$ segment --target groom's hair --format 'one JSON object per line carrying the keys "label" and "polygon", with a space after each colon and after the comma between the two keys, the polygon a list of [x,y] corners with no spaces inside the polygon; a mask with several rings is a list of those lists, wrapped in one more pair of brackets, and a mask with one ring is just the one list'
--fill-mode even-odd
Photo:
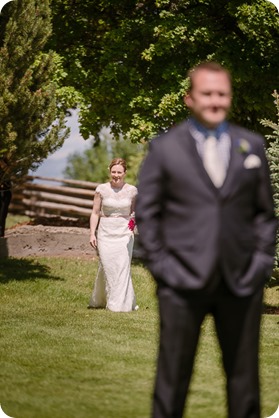
{"label": "groom's hair", "polygon": [[187,74],[190,80],[190,85],[188,91],[189,92],[192,90],[194,82],[193,80],[196,73],[201,70],[205,70],[213,72],[225,73],[226,74],[228,78],[230,83],[231,83],[231,75],[228,69],[227,69],[217,62],[211,61],[205,61],[198,64],[190,69]]}

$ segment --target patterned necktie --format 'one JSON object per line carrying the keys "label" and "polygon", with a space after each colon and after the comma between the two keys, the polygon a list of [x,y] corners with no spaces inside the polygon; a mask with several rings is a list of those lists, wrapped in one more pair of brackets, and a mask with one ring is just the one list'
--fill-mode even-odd
{"label": "patterned necktie", "polygon": [[204,144],[203,163],[206,170],[213,183],[217,188],[221,187],[224,181],[226,173],[224,162],[220,156],[218,148],[218,142],[217,138],[211,135],[205,140]]}

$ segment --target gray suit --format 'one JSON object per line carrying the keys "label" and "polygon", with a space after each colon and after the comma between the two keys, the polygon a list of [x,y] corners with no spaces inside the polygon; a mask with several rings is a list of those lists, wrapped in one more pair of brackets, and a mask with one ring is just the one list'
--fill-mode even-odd
{"label": "gray suit", "polygon": [[[268,166],[264,151],[263,138],[243,128],[229,124],[229,133],[231,140],[231,155],[226,178],[222,187],[217,190],[205,170],[189,128],[189,122],[185,121],[151,142],[149,153],[143,164],[139,178],[136,218],[142,246],[145,252],[146,262],[158,285],[158,292],[161,323],[161,347],[158,359],[158,369],[154,399],[154,417],[182,417],[184,402],[190,379],[193,361],[201,323],[208,311],[213,314],[224,359],[224,365],[228,381],[229,417],[245,418],[258,417],[259,413],[257,358],[262,289],[272,271],[277,223],[275,218]],[[247,384],[237,370],[244,364],[250,377]],[[251,399],[241,401],[240,391],[250,394]],[[227,328],[235,329],[228,335]],[[235,416],[236,402],[238,411]],[[245,143],[246,149],[240,147]],[[243,332],[248,335],[244,339]]]}

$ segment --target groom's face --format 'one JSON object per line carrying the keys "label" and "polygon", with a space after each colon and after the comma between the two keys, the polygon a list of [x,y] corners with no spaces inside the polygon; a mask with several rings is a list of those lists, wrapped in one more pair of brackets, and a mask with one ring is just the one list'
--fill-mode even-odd
{"label": "groom's face", "polygon": [[232,95],[231,90],[231,83],[228,74],[222,71],[214,71],[206,69],[199,69],[193,74],[191,91],[187,95],[185,98],[185,103],[190,109],[194,117],[202,124],[209,129],[213,129],[226,119],[228,113],[230,108]]}

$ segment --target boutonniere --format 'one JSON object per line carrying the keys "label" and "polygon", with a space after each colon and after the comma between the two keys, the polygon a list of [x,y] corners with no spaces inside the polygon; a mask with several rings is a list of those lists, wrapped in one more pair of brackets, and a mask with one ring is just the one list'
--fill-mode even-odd
{"label": "boutonniere", "polygon": [[251,148],[251,146],[249,142],[245,139],[240,139],[238,144],[238,148],[237,149],[239,153],[244,154],[248,154],[250,152]]}

